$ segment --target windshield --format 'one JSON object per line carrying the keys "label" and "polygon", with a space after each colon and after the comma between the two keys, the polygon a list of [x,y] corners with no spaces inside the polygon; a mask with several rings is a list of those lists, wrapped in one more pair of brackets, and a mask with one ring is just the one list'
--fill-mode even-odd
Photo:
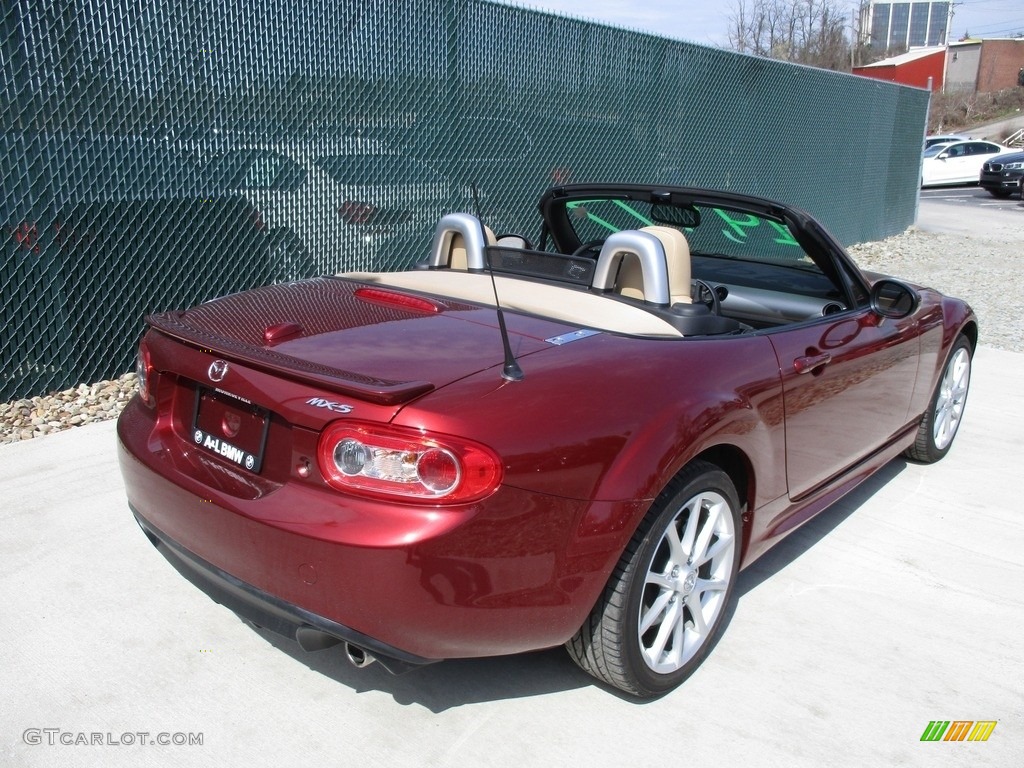
{"label": "windshield", "polygon": [[924,153],[924,157],[928,158],[936,156],[948,148],[950,144],[935,144],[927,149]]}
{"label": "windshield", "polygon": [[[685,233],[692,256],[704,255],[761,262],[817,270],[786,224],[758,214],[698,204],[693,206],[699,214],[699,223],[693,227],[676,227]],[[581,244],[600,241],[615,232],[655,225],[664,226],[666,222],[658,221],[650,203],[644,201],[607,199],[575,200],[566,203],[567,218]]]}

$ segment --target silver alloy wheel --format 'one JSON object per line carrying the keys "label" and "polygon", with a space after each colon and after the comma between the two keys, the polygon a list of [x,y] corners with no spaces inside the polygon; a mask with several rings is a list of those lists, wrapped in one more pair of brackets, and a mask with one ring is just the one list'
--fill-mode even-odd
{"label": "silver alloy wheel", "polygon": [[936,450],[945,450],[953,441],[962,418],[970,381],[971,358],[968,350],[960,347],[948,362],[943,375],[935,405],[932,436]]}
{"label": "silver alloy wheel", "polygon": [[716,491],[702,491],[685,503],[665,528],[647,571],[639,610],[638,635],[641,653],[645,663],[654,673],[667,674],[680,669],[697,654],[711,635],[725,606],[736,554],[736,541],[734,516],[727,499]]}

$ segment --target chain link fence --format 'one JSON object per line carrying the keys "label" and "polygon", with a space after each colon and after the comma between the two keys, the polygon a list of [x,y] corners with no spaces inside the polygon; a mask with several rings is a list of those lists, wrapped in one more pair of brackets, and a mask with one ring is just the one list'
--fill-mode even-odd
{"label": "chain link fence", "polygon": [[811,210],[845,243],[877,239],[905,229],[914,217],[928,93],[870,80],[790,65],[477,0],[246,0],[8,0],[0,11],[2,222],[0,402],[115,376],[131,369],[144,314],[187,305],[268,282],[352,269],[397,269],[425,255],[436,220],[445,212],[476,210],[493,230],[537,237],[536,201],[548,185],[573,181],[646,181],[716,187],[775,197]]}

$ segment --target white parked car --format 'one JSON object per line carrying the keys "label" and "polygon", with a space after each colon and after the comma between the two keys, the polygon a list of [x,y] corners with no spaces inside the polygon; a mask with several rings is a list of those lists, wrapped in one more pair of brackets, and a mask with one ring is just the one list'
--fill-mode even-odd
{"label": "white parked car", "polygon": [[[292,278],[356,269],[381,268],[380,256],[401,257],[402,246],[428,240],[439,216],[459,202],[458,190],[436,170],[417,159],[399,154],[379,142],[353,138],[340,141],[236,146],[198,153],[225,189],[248,199],[259,211],[283,262],[295,265],[284,276]],[[410,261],[417,255],[410,250]]]}
{"label": "white parked car", "polygon": [[921,187],[941,185],[977,183],[984,163],[991,158],[1010,149],[992,142],[976,140],[967,140],[948,143],[936,144],[926,150],[922,156],[921,179]]}

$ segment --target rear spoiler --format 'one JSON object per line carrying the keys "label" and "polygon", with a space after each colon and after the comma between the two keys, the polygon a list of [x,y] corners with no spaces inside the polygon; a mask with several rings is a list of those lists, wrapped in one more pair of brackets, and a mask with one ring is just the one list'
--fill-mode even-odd
{"label": "rear spoiler", "polygon": [[172,311],[147,316],[145,320],[150,327],[187,345],[214,352],[229,360],[323,389],[381,405],[395,405],[407,402],[434,389],[433,383],[422,381],[393,381],[378,379],[338,368],[312,363],[274,350],[223,336],[212,331],[188,324],[184,319],[184,312]]}

